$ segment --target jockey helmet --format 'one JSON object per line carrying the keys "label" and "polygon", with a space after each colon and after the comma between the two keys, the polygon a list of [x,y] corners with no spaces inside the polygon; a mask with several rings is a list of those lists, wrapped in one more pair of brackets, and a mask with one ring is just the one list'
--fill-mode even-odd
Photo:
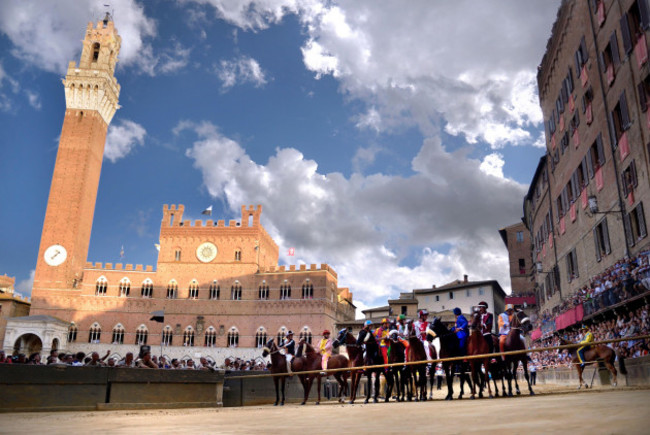
{"label": "jockey helmet", "polygon": [[292,336],[293,336],[294,332],[293,334],[293,331],[289,330],[286,334],[287,337]]}
{"label": "jockey helmet", "polygon": [[487,309],[488,307],[488,306],[487,302],[483,301],[481,301],[478,305],[479,307],[483,307]]}
{"label": "jockey helmet", "polygon": [[514,305],[512,304],[506,304],[505,309],[506,311],[510,310],[514,310]]}
{"label": "jockey helmet", "polygon": [[370,326],[372,325],[372,321],[370,320],[366,320],[364,323],[364,327]]}
{"label": "jockey helmet", "polygon": [[322,334],[323,335],[329,335],[330,333],[330,331],[326,329],[325,329]]}
{"label": "jockey helmet", "polygon": [[383,318],[381,322],[382,324],[387,323],[388,323],[388,319],[387,318]]}
{"label": "jockey helmet", "polygon": [[398,330],[394,329],[389,332],[389,336],[391,336],[391,337],[395,335],[398,335],[399,334]]}
{"label": "jockey helmet", "polygon": [[398,318],[398,320],[405,320],[406,318],[407,317],[403,314],[400,314]]}
{"label": "jockey helmet", "polygon": [[589,326],[585,324],[582,324],[581,329],[582,330],[589,330]]}
{"label": "jockey helmet", "polygon": [[457,307],[453,309],[453,314],[458,316],[459,315],[463,314],[462,313],[461,309],[458,307]]}
{"label": "jockey helmet", "polygon": [[426,309],[423,309],[418,312],[419,317],[428,316],[429,313],[428,312]]}

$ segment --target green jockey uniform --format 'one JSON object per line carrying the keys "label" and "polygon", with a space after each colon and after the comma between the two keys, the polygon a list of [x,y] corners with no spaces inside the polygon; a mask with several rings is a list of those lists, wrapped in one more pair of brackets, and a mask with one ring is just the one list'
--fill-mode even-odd
{"label": "green jockey uniform", "polygon": [[593,342],[594,338],[593,334],[586,325],[582,325],[581,330],[586,331],[583,340],[579,343],[585,345],[578,348],[577,352],[578,358],[581,364],[580,365],[581,369],[585,367],[585,362],[584,351],[590,347],[589,343]]}

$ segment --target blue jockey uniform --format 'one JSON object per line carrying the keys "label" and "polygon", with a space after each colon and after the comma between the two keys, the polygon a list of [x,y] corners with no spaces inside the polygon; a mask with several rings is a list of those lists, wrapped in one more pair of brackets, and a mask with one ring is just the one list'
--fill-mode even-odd
{"label": "blue jockey uniform", "polygon": [[468,336],[469,325],[468,321],[462,314],[460,308],[454,309],[454,313],[457,317],[455,327],[455,331],[459,341],[459,345],[461,353],[464,354],[466,353],[466,344]]}

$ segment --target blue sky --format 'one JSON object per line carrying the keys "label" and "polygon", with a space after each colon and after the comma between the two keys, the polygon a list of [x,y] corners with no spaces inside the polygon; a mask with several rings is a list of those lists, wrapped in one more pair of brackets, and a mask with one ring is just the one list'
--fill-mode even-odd
{"label": "blue sky", "polygon": [[[329,262],[338,272],[340,285],[350,287],[360,308],[381,304],[401,291],[443,284],[467,273],[472,280],[496,279],[508,289],[507,253],[496,231],[521,219],[523,197],[543,149],[541,112],[538,106],[535,75],[560,1],[412,1],[407,6],[398,1],[241,0],[194,0],[145,2],[117,0],[111,2],[116,27],[123,39],[116,75],[121,87],[120,105],[109,130],[88,260],[154,264],[163,203],[185,204],[188,218],[196,219],[205,206],[214,205],[214,219],[236,219],[242,204],[264,204],[263,223],[280,245],[281,264]],[[29,294],[65,105],[62,82],[68,60],[78,60],[86,22],[101,19],[106,1],[67,0],[52,2],[0,0],[0,195],[3,205],[0,217],[4,247],[0,253],[0,272],[16,277],[18,291]],[[296,247],[296,257],[285,256],[288,247]]]}

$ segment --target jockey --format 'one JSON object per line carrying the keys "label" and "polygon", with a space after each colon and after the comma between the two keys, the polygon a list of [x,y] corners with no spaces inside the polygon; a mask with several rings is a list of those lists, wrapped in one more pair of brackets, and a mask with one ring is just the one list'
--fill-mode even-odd
{"label": "jockey", "polygon": [[423,342],[425,351],[426,353],[427,359],[431,359],[429,345],[427,338],[429,326],[427,321],[428,313],[427,309],[423,309],[418,312],[419,318],[413,325],[415,330],[415,334],[418,339]]}
{"label": "jockey", "polygon": [[374,334],[379,346],[385,363],[388,363],[388,354],[387,356],[388,346],[389,324],[388,318],[383,318],[381,326],[375,330]]}
{"label": "jockey", "polygon": [[399,333],[399,331],[395,329],[394,329],[389,332],[388,339],[395,341],[399,341],[404,346],[405,358],[405,362],[408,353],[408,349],[409,345],[408,341],[403,338],[402,337]]}
{"label": "jockey", "polygon": [[327,362],[331,355],[332,351],[333,344],[330,338],[330,330],[324,330],[322,335],[324,335],[319,344],[319,348],[322,355],[322,369],[327,371]]}
{"label": "jockey", "polygon": [[589,329],[589,328],[586,324],[582,324],[581,330],[584,333],[583,340],[579,342],[585,346],[580,347],[577,352],[578,358],[580,362],[580,367],[583,368],[585,367],[585,362],[584,351],[591,347],[587,344],[594,341],[593,333]]}
{"label": "jockey", "polygon": [[493,321],[493,315],[487,311],[488,305],[486,301],[481,301],[478,306],[479,308],[480,322],[481,332],[488,345],[489,353],[494,353],[494,345],[492,337]]}
{"label": "jockey", "polygon": [[456,317],[456,322],[455,326],[454,331],[458,337],[460,350],[463,356],[466,352],[466,340],[467,342],[469,324],[466,318],[462,314],[461,308],[455,307],[453,312]]}
{"label": "jockey", "polygon": [[408,333],[406,320],[406,316],[404,314],[400,314],[397,319],[397,329],[400,336],[401,337],[406,337]]}
{"label": "jockey", "polygon": [[286,353],[287,369],[290,374],[291,372],[291,362],[295,354],[295,342],[293,339],[293,333],[290,329],[286,335],[286,336],[282,341],[279,347],[285,349]]}
{"label": "jockey", "polygon": [[[500,314],[498,319],[499,335],[499,343],[500,351],[504,353],[504,349],[506,338],[510,331],[510,324],[514,311],[514,306],[511,304],[507,304],[506,307],[505,312]],[[504,355],[501,359],[505,360]]]}

